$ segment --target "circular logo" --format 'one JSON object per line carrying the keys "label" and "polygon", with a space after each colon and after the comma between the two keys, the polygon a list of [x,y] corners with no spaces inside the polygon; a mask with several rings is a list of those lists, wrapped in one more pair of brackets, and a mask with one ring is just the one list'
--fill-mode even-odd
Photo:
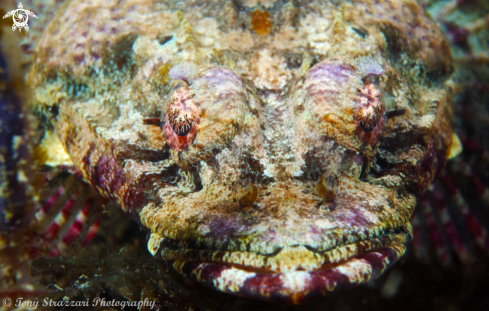
{"label": "circular logo", "polygon": [[12,301],[11,300],[9,297],[5,297],[4,299],[3,297],[3,305],[6,306],[10,306]]}
{"label": "circular logo", "polygon": [[23,28],[27,25],[28,19],[28,15],[26,11],[26,10],[21,9],[17,9],[13,15],[13,21],[16,27],[17,26],[19,28]]}
{"label": "circular logo", "polygon": [[14,31],[17,29],[21,30],[24,29],[27,31],[29,30],[28,20],[29,16],[31,16],[35,18],[38,18],[34,13],[28,10],[24,9],[21,3],[20,4],[19,2],[18,9],[10,11],[5,16],[4,14],[3,18],[7,18],[12,16],[13,20],[13,24],[12,29]]}

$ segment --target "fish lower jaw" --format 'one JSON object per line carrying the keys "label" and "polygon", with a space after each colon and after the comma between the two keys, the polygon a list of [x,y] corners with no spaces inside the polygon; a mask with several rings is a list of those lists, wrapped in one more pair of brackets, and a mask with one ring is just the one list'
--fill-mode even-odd
{"label": "fish lower jaw", "polygon": [[405,253],[406,245],[410,240],[409,234],[400,233],[392,236],[381,237],[353,243],[322,252],[315,252],[305,247],[284,247],[274,255],[265,255],[243,252],[199,250],[178,250],[162,249],[153,255],[164,259],[170,267],[182,274],[190,276],[205,285],[223,292],[254,299],[283,304],[300,304],[323,296],[330,293],[355,287],[379,276]]}
{"label": "fish lower jaw", "polygon": [[220,291],[248,298],[286,305],[303,303],[323,297],[327,294],[352,288],[376,278],[397,261],[405,253],[406,245],[399,244],[367,252],[334,267],[310,271],[292,271],[276,273],[269,273],[249,270],[245,268],[227,264],[182,260],[173,261],[168,259],[167,263],[178,272],[192,277],[204,285]]}

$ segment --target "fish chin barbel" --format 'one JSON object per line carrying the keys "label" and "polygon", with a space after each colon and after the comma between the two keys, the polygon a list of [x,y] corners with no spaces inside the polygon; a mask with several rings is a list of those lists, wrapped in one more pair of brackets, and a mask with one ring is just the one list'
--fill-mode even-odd
{"label": "fish chin barbel", "polygon": [[[378,276],[403,255],[412,235],[409,219],[418,200],[448,157],[452,140],[451,119],[451,64],[442,35],[418,6],[410,2],[393,1],[373,7],[366,1],[339,6],[317,2],[305,5],[295,18],[302,25],[312,18],[317,28],[321,22],[331,25],[323,29],[325,36],[304,44],[309,35],[300,26],[292,27],[281,10],[271,17],[270,23],[283,26],[272,30],[256,30],[255,10],[245,10],[233,18],[252,20],[248,46],[226,46],[225,42],[237,34],[232,25],[219,28],[210,49],[204,33],[193,30],[187,20],[196,20],[191,6],[174,9],[149,5],[133,6],[131,15],[122,15],[104,43],[85,49],[74,48],[69,39],[87,35],[86,28],[80,33],[74,21],[81,17],[93,22],[99,18],[84,16],[79,2],[71,1],[60,16],[77,16],[61,29],[52,24],[40,40],[31,80],[35,106],[51,118],[61,143],[85,179],[104,196],[110,198],[151,232],[147,248],[155,256],[161,257],[178,271],[192,276],[202,283],[228,293],[280,303],[299,303],[360,284]],[[210,8],[199,8],[209,16],[206,21],[213,26],[223,18]],[[90,6],[108,14],[116,13],[95,0]],[[61,35],[68,40],[61,48],[53,47],[50,42]],[[300,67],[286,61],[290,55],[301,55]],[[278,41],[280,37],[297,38],[284,48]],[[148,120],[159,115],[163,126],[153,126]],[[240,11],[230,2],[220,3],[228,10]],[[153,30],[155,19],[163,24]],[[411,27],[414,19],[421,26]]]}

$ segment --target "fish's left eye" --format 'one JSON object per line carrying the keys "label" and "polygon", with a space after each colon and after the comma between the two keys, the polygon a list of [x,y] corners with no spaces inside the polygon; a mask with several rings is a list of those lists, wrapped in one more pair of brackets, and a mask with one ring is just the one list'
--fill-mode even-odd
{"label": "fish's left eye", "polygon": [[366,81],[359,93],[359,96],[355,108],[354,119],[357,125],[356,133],[365,144],[370,145],[375,145],[378,141],[383,132],[387,120],[386,111],[383,94],[380,89],[376,84]]}

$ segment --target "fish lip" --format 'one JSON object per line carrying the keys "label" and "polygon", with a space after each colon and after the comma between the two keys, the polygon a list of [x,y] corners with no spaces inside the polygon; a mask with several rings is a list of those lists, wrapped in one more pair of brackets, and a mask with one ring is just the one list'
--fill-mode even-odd
{"label": "fish lip", "polygon": [[[339,254],[346,249],[353,250],[347,257],[335,262],[328,262],[317,269],[306,269],[299,267],[283,271],[279,271],[237,262],[225,262],[224,258],[233,252],[215,251],[213,259],[209,256],[199,256],[207,251],[188,250],[184,251],[164,249],[158,249],[159,255],[176,271],[190,276],[206,286],[225,292],[248,298],[266,301],[281,304],[298,304],[318,298],[330,293],[351,288],[364,283],[380,275],[403,255],[407,244],[411,239],[410,226],[406,225],[406,231],[399,227],[397,232],[355,242],[339,246],[335,248],[319,252],[305,248],[302,248],[316,257],[321,256],[326,258],[328,254],[332,254],[337,250]],[[272,258],[281,254],[282,250],[272,256],[262,255],[257,256]],[[287,250],[294,249],[290,246]]]}
{"label": "fish lip", "polygon": [[335,267],[312,271],[292,271],[276,273],[263,273],[241,269],[233,265],[218,263],[194,261],[167,261],[167,264],[178,272],[193,277],[200,283],[208,287],[224,292],[248,298],[274,303],[288,305],[305,303],[322,297],[333,292],[345,290],[358,286],[380,276],[383,272],[394,264],[405,252],[406,248],[405,244],[396,244],[370,251],[350,259]]}
{"label": "fish lip", "polygon": [[[156,242],[148,242],[148,245],[157,243],[156,248],[159,254],[163,259],[168,260],[190,259],[195,260],[197,256],[201,257],[197,260],[205,261],[221,262],[220,258],[230,253],[243,253],[258,257],[267,258],[272,258],[282,253],[283,249],[293,249],[302,247],[309,252],[324,256],[331,256],[335,252],[342,249],[349,253],[349,257],[355,256],[359,253],[397,243],[408,244],[412,238],[412,226],[407,222],[406,225],[391,229],[387,229],[375,234],[363,238],[359,237],[348,242],[340,243],[326,248],[314,247],[306,243],[291,245],[282,244],[277,246],[272,252],[266,253],[251,250],[245,244],[241,245],[233,247],[217,247],[207,244],[199,244],[194,239],[182,240],[176,240],[166,237],[162,237],[157,234],[152,234],[151,237],[158,237]],[[201,260],[212,253],[212,260]],[[155,256],[156,250],[149,250]],[[357,250],[353,249],[353,247],[357,247]],[[240,265],[246,266],[244,263]]]}

